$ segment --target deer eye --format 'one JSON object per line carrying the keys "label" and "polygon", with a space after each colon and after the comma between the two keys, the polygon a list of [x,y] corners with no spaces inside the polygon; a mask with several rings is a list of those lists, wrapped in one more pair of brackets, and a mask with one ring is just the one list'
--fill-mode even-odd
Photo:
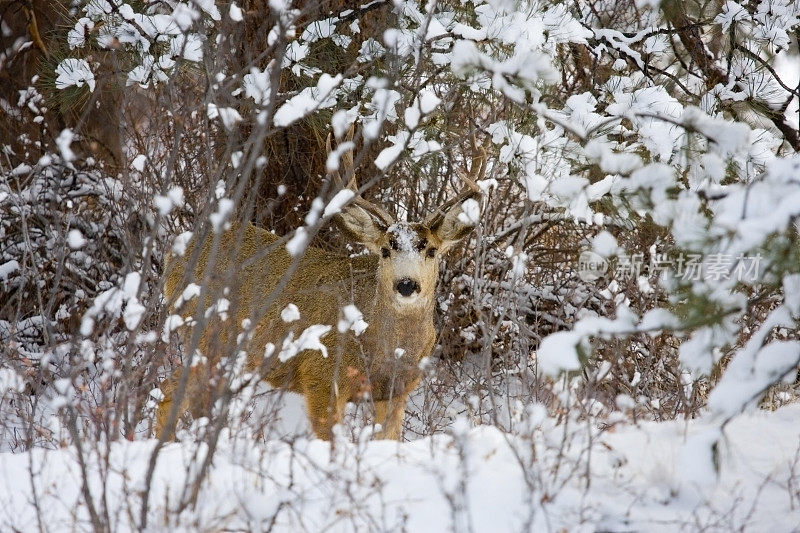
{"label": "deer eye", "polygon": [[382,248],[381,253],[383,258],[387,258],[390,256],[390,252],[388,248]]}
{"label": "deer eye", "polygon": [[399,249],[397,241],[394,239],[390,239],[389,243],[391,248],[396,251]]}
{"label": "deer eye", "polygon": [[425,249],[428,243],[427,244],[427,239],[422,239],[417,246],[417,250],[421,252],[422,251]]}
{"label": "deer eye", "polygon": [[436,254],[437,249],[432,247],[428,249],[426,255],[430,258],[434,258]]}

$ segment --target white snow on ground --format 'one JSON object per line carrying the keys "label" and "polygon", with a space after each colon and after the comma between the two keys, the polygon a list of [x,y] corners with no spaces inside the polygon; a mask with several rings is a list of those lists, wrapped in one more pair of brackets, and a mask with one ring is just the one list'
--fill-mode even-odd
{"label": "white snow on ground", "polygon": [[[178,523],[163,523],[165,507],[174,508],[180,499],[188,471],[194,472],[206,449],[188,442],[168,444],[161,452],[149,496],[151,505],[148,526],[152,530],[262,530],[273,524],[276,531],[332,531],[399,530],[404,524],[407,531],[558,531],[673,531],[681,527],[687,530],[728,531],[742,527],[751,531],[789,531],[800,525],[800,465],[798,459],[800,405],[742,415],[728,425],[718,456],[720,467],[719,483],[690,488],[681,472],[685,439],[716,426],[709,420],[622,425],[595,436],[587,455],[587,439],[568,438],[563,448],[564,425],[556,427],[551,419],[539,417],[529,438],[516,437],[489,426],[466,429],[466,422],[455,424],[457,437],[442,434],[402,444],[390,441],[336,442],[300,439],[293,443],[224,438],[216,452],[210,476],[202,485],[196,506],[185,509]],[[37,474],[34,483],[42,521],[53,531],[91,529],[81,495],[81,478],[75,448],[0,454],[0,530],[32,531],[38,527],[30,479],[31,470]],[[139,492],[155,440],[123,441],[110,445],[110,468],[101,469],[97,451],[83,447],[90,466],[90,489],[95,500],[100,502],[101,474],[107,477],[105,493],[110,517],[118,517],[117,530],[132,530],[131,517],[139,517]]]}

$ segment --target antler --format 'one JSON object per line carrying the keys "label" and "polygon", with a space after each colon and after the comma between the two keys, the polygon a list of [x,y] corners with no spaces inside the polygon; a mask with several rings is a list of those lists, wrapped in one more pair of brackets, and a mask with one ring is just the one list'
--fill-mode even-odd
{"label": "antler", "polygon": [[469,199],[481,196],[483,192],[477,182],[483,178],[486,172],[487,158],[486,150],[482,147],[478,147],[473,156],[469,174],[459,171],[459,175],[465,185],[459,194],[438,207],[425,219],[425,225],[431,229],[435,229],[442,224],[447,213],[455,206],[461,204]]}
{"label": "antler", "polygon": [[[342,154],[336,154],[337,157],[341,155],[341,162],[344,167],[344,173],[350,177],[346,186],[339,170],[331,172],[332,180],[341,189],[346,189],[350,190],[354,193],[354,197],[351,203],[361,208],[365,211],[377,221],[386,227],[391,226],[394,222],[393,217],[380,207],[366,200],[359,194],[357,182],[355,174],[353,153],[355,147],[353,143],[354,133],[355,128],[353,124],[348,131],[343,141],[337,149],[337,153],[340,148],[346,147]],[[329,134],[326,141],[326,147],[329,157],[334,154],[331,148],[331,134]]]}
{"label": "antler", "polygon": [[[330,162],[331,157],[335,157],[337,161],[336,170],[330,172],[334,182],[342,189],[347,188],[355,191],[357,187],[354,170],[354,161],[353,157],[354,147],[353,140],[355,127],[351,126],[342,142],[338,143],[336,153],[332,150],[331,143],[332,134],[329,133],[326,140],[326,152],[329,160],[328,167],[334,166]],[[339,171],[341,165],[345,167],[345,175],[350,174],[350,179],[345,187],[342,177]],[[341,158],[341,164],[338,164],[338,158]],[[343,153],[339,153],[344,149]]]}

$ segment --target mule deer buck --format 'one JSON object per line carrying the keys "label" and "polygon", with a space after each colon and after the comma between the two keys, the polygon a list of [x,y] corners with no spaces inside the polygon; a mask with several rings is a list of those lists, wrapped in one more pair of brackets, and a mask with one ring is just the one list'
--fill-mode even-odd
{"label": "mule deer buck", "polygon": [[[475,158],[463,191],[419,223],[396,222],[385,210],[356,195],[355,176],[347,185],[355,197],[334,218],[347,237],[364,245],[371,254],[345,258],[310,246],[300,258],[291,257],[280,238],[251,224],[235,225],[226,232],[190,242],[184,255],[170,258],[164,293],[182,317],[200,317],[193,331],[186,327],[181,336],[188,347],[190,339],[211,364],[190,367],[181,387],[181,370],[161,384],[164,397],[157,411],[156,436],[171,437],[176,418],[188,410],[195,416],[208,414],[214,394],[220,392],[220,380],[211,367],[223,354],[246,350],[247,370],[263,376],[272,386],[285,388],[304,395],[311,425],[318,438],[331,439],[333,425],[341,420],[347,401],[374,401],[375,422],[382,426],[376,437],[400,439],[406,398],[420,381],[419,360],[431,354],[436,338],[433,321],[439,258],[472,230],[474,224],[461,207],[481,194],[474,180],[484,171],[485,158]],[[278,348],[315,326],[324,349],[302,349],[291,358],[281,357]],[[233,321],[202,321],[204,314],[223,293],[229,302]],[[206,297],[192,298],[177,310],[180,293],[192,279],[205,287]],[[251,324],[246,345],[231,350],[230,340],[240,335],[239,324]],[[367,328],[351,327],[355,308],[361,312]],[[293,303],[299,311],[299,319],[287,321],[285,311]],[[352,173],[352,151],[343,154],[344,167]],[[333,177],[339,184],[343,183],[337,171]],[[228,341],[228,350],[219,350]],[[198,311],[197,300],[204,302]]]}

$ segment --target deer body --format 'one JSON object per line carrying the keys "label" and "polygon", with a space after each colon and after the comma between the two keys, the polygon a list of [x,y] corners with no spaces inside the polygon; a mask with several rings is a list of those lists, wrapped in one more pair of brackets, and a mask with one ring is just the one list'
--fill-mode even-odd
{"label": "deer body", "polygon": [[[319,437],[329,439],[332,425],[340,420],[346,402],[372,399],[375,404],[376,420],[384,426],[380,436],[398,439],[406,398],[419,382],[418,362],[432,352],[436,335],[433,323],[435,281],[438,275],[437,257],[423,257],[426,269],[413,264],[413,258],[399,258],[418,273],[420,291],[413,302],[398,306],[394,295],[397,276],[379,268],[380,257],[374,254],[347,258],[312,247],[307,249],[282,290],[275,291],[293,260],[277,237],[265,230],[249,225],[234,227],[220,235],[213,267],[207,271],[215,240],[208,237],[197,252],[197,242],[190,242],[184,255],[170,259],[164,293],[169,301],[175,301],[188,280],[207,281],[203,309],[209,309],[227,286],[232,316],[208,326],[201,332],[197,344],[199,351],[213,363],[219,360],[219,350],[230,352],[231,335],[239,335],[243,321],[258,318],[252,330],[252,338],[246,345],[248,371],[257,371],[265,362],[265,347],[270,343],[276,346],[271,362],[267,363],[265,378],[272,386],[283,387],[305,395],[310,423]],[[207,414],[215,388],[209,384],[213,377],[207,367],[192,367],[179,412],[190,411],[196,415]],[[327,358],[318,350],[304,350],[283,363],[273,356],[280,350],[280,343],[291,334],[295,338],[308,327],[317,324],[332,326],[321,339],[328,351]],[[355,304],[369,326],[358,337],[350,328],[341,333],[337,328],[342,308]],[[162,385],[165,397],[158,410],[157,432],[165,427],[180,374],[176,374]],[[437,240],[424,228],[404,228],[405,234],[430,241],[429,250]],[[300,311],[300,319],[288,323],[281,318],[281,310],[294,303]],[[175,310],[187,318],[195,315],[198,298],[193,298]],[[265,309],[258,309],[275,290],[274,299]],[[186,272],[186,265],[195,258],[194,272]],[[190,335],[184,334],[184,343],[190,343]]]}
{"label": "deer body", "polygon": [[[305,395],[309,420],[317,436],[328,440],[348,401],[373,401],[376,422],[383,427],[378,437],[399,439],[406,398],[420,381],[419,361],[432,353],[435,341],[433,318],[439,257],[472,230],[474,221],[465,216],[462,207],[480,193],[473,181],[463,178],[473,186],[435,211],[422,223],[397,222],[381,208],[356,196],[334,219],[349,238],[364,245],[371,254],[347,258],[309,246],[300,258],[293,258],[278,237],[251,224],[235,225],[221,234],[191,240],[184,255],[169,259],[164,292],[175,314],[195,319],[196,326],[181,331],[185,348],[196,347],[209,363],[188,367],[188,376],[178,372],[161,384],[164,396],[156,416],[156,436],[171,436],[176,418],[188,410],[197,416],[209,413],[212,401],[223,389],[224,381],[217,363],[244,350],[247,369],[277,386]],[[318,336],[321,346],[288,354],[281,349],[313,327],[329,330]],[[347,306],[354,306],[362,313],[367,329],[353,327],[345,320]],[[189,282],[204,286],[201,295],[182,303],[180,296]],[[300,318],[281,316],[289,304],[297,305]],[[218,317],[220,297],[229,303],[228,317]],[[484,164],[473,166],[482,174]],[[347,187],[356,192],[353,179]]]}

